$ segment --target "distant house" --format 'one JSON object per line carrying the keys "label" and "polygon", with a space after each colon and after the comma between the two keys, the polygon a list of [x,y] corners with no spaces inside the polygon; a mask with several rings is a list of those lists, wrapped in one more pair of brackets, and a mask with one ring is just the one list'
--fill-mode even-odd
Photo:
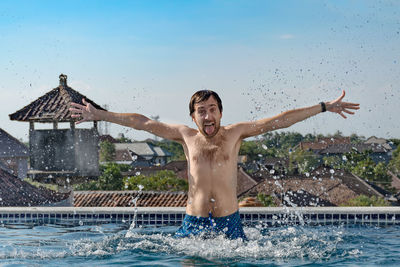
{"label": "distant house", "polygon": [[138,167],[161,166],[165,165],[168,161],[172,154],[165,150],[159,147],[147,142],[136,142],[134,143],[115,143],[116,156],[115,157],[115,162],[122,164],[126,164],[131,165],[134,167]]}
{"label": "distant house", "polygon": [[314,141],[305,142],[301,142],[294,148],[299,148],[303,150],[308,150],[312,151],[316,153],[319,153],[319,151],[323,150],[332,145],[345,144],[351,144],[350,137],[336,137],[328,138],[330,137],[325,137],[323,138],[318,138]]}
{"label": "distant house", "polygon": [[373,144],[382,146],[383,148],[387,150],[391,150],[395,149],[395,145],[386,139],[382,138],[378,138],[374,136],[373,136],[369,138],[363,143],[366,144]]}
{"label": "distant house", "polygon": [[385,149],[383,146],[374,144],[368,144],[362,143],[364,144],[341,144],[331,145],[324,149],[319,151],[318,154],[323,157],[326,156],[337,156],[342,157],[345,153],[349,153],[353,151],[356,151],[361,153],[367,151],[371,152],[369,155],[375,163],[383,162],[388,163],[391,158],[390,153],[389,155],[390,150]]}
{"label": "distant house", "polygon": [[[386,155],[384,157],[385,162],[388,163],[392,157],[392,154],[396,147],[393,143],[386,139],[382,138],[378,138],[374,136],[372,136],[365,141],[364,144],[368,144],[379,149],[383,149],[386,153]],[[381,159],[382,158],[378,158],[377,160]]]}
{"label": "distant house", "polygon": [[301,142],[294,148],[299,148],[304,150],[311,151],[318,155],[321,159],[326,156],[335,156],[342,157],[345,153],[349,153],[353,151],[357,151],[361,153],[367,151],[367,150],[371,151],[370,157],[377,163],[380,162],[389,162],[391,158],[391,152],[393,148],[383,139],[378,139],[374,137],[367,140],[366,142],[358,144],[352,144],[350,141],[350,137],[333,137],[331,138],[319,138],[312,142]]}
{"label": "distant house", "polygon": [[273,174],[268,171],[262,171],[248,175],[260,181],[257,184],[247,190],[238,194],[238,198],[253,197],[260,193],[273,196],[277,205],[298,206],[338,206],[344,204],[349,200],[362,194],[370,197],[373,196],[385,198],[386,197],[371,186],[362,179],[344,170],[335,170],[328,167],[321,166],[307,175],[286,175],[282,176]]}
{"label": "distant house", "polygon": [[8,169],[14,175],[21,179],[23,179],[27,177],[28,166],[29,152],[28,148],[22,143],[2,129],[0,127],[0,163],[2,163],[3,167]]}

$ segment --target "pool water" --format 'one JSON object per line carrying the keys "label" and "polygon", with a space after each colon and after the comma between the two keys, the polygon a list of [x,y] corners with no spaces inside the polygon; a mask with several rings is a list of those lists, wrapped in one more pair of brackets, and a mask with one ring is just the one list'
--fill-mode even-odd
{"label": "pool water", "polygon": [[228,240],[220,236],[213,239],[204,240],[195,238],[177,239],[172,236],[178,227],[142,228],[136,228],[127,235],[128,229],[127,225],[106,224],[102,225],[70,227],[53,225],[39,226],[15,225],[3,225],[0,229],[0,266],[108,266],[112,265],[133,266],[259,266],[267,265],[278,266],[400,266],[400,226],[379,227],[359,225],[299,226],[264,227],[260,225],[244,228],[250,242],[245,243],[240,240]]}

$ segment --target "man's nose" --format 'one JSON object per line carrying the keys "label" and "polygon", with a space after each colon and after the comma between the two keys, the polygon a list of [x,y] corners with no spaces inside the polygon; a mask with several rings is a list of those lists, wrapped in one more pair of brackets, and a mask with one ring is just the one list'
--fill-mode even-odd
{"label": "man's nose", "polygon": [[208,112],[207,112],[205,116],[205,119],[208,119],[210,116]]}

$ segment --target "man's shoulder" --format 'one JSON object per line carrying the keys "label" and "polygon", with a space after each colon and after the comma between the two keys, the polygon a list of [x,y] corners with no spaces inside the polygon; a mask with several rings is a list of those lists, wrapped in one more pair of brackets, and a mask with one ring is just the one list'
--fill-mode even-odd
{"label": "man's shoulder", "polygon": [[180,128],[183,135],[192,136],[197,134],[198,132],[198,130],[192,128],[186,125],[181,125],[181,127]]}

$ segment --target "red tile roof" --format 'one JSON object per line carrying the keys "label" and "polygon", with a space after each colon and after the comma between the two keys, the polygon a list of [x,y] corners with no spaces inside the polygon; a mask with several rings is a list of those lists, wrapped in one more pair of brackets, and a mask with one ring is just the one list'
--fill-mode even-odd
{"label": "red tile roof", "polygon": [[302,149],[306,150],[308,149],[315,150],[319,150],[324,149],[331,145],[338,144],[350,144],[350,137],[334,137],[330,138],[329,137],[325,138],[319,138],[315,141],[311,142],[300,142],[298,146]]}
{"label": "red tile roof", "polygon": [[145,191],[139,193],[138,191],[74,191],[74,206],[77,207],[135,207],[133,200],[138,196],[137,207],[185,207],[187,202],[187,194],[184,192],[167,192]]}

